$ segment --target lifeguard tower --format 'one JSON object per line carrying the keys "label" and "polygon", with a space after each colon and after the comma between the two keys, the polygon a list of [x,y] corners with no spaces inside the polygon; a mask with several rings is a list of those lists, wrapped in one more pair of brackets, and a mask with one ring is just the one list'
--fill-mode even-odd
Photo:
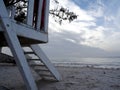
{"label": "lifeguard tower", "polygon": [[[26,15],[24,22],[17,21],[15,18],[16,13],[16,9],[15,4],[20,3],[21,0],[0,0],[0,48],[8,46],[10,49],[12,53],[16,63],[22,76],[24,81],[27,88],[27,90],[37,90],[37,87],[34,80],[30,70],[30,67],[34,69],[42,79],[49,80],[54,80],[58,81],[61,80],[61,77],[56,69],[49,60],[42,50],[38,44],[47,43],[48,41],[48,24],[49,6],[49,0],[23,0],[26,1],[27,3],[27,7],[23,7],[26,8],[27,12],[25,13]],[[25,56],[30,56],[28,55],[34,55],[34,57],[27,57]],[[25,50],[24,47],[30,48],[26,50]],[[8,2],[12,2],[14,4],[12,4]]]}

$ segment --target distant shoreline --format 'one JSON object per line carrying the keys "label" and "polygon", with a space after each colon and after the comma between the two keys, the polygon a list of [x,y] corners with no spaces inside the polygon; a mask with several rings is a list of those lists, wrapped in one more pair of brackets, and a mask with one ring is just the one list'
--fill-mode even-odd
{"label": "distant shoreline", "polygon": [[100,68],[120,68],[120,58],[76,58],[74,57],[70,59],[69,58],[61,59],[51,59],[52,62],[57,66],[61,66],[76,67],[82,67],[86,66]]}
{"label": "distant shoreline", "polygon": [[60,67],[58,66],[67,67],[87,67],[100,68],[104,68],[102,69],[106,68],[113,69],[111,68],[118,69],[120,68],[120,65],[115,65],[117,66],[113,65],[106,65],[100,64],[102,65],[98,64],[89,64],[75,63],[53,63],[54,65]]}

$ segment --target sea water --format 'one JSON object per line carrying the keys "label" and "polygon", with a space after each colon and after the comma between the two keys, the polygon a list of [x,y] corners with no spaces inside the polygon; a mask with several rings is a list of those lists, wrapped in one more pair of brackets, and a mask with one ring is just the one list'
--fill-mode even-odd
{"label": "sea water", "polygon": [[75,67],[79,67],[88,66],[95,67],[110,68],[120,68],[120,58],[65,58],[63,59],[53,59],[51,60],[55,65],[60,66],[64,66]]}

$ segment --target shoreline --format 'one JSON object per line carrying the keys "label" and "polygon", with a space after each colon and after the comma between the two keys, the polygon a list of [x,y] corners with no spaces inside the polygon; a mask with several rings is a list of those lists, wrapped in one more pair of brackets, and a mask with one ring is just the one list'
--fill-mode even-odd
{"label": "shoreline", "polygon": [[83,67],[95,68],[108,69],[120,69],[120,66],[116,67],[118,66],[105,66],[101,65],[89,64],[85,64],[81,65],[83,64],[79,65],[59,65],[53,64],[57,67],[64,67],[77,68],[85,68]]}
{"label": "shoreline", "polygon": [[75,63],[54,63],[53,62],[54,66],[59,67],[65,67],[78,68],[76,67],[80,68],[87,67],[91,68],[95,68],[108,69],[120,69],[120,64],[119,66],[117,65],[110,65],[96,64],[89,64]]}

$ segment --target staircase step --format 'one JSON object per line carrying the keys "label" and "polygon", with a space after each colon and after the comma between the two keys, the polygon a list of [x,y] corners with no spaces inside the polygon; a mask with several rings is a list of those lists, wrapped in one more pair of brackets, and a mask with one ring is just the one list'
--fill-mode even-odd
{"label": "staircase step", "polygon": [[32,59],[28,59],[26,60],[35,61],[40,61],[39,57],[38,59],[34,59],[30,58]]}
{"label": "staircase step", "polygon": [[50,76],[48,75],[53,75],[48,71],[35,71],[38,73],[43,75],[44,74]]}
{"label": "staircase step", "polygon": [[28,51],[30,52],[24,52],[24,54],[36,54],[32,51]]}
{"label": "staircase step", "polygon": [[36,65],[30,64],[31,67],[38,67],[40,68],[43,67],[41,68],[45,67],[46,69],[45,65]]}
{"label": "staircase step", "polygon": [[47,67],[45,66],[30,66],[33,67],[34,70],[37,71],[49,71]]}
{"label": "staircase step", "polygon": [[50,75],[38,73],[40,76],[45,77],[52,77],[54,76]]}
{"label": "staircase step", "polygon": [[39,66],[43,67],[41,66],[45,67],[45,65],[43,63],[39,62],[40,63],[34,62],[30,62],[29,65],[32,66]]}
{"label": "staircase step", "polygon": [[43,77],[45,76],[41,77],[45,80],[56,81],[58,81],[54,78],[56,77],[49,77],[47,76]]}
{"label": "staircase step", "polygon": [[55,77],[51,75],[52,76],[48,75],[42,75],[38,74],[45,80],[56,81],[57,81]]}
{"label": "staircase step", "polygon": [[37,72],[49,72],[49,70],[48,69],[44,69],[40,68],[42,69],[33,69]]}

